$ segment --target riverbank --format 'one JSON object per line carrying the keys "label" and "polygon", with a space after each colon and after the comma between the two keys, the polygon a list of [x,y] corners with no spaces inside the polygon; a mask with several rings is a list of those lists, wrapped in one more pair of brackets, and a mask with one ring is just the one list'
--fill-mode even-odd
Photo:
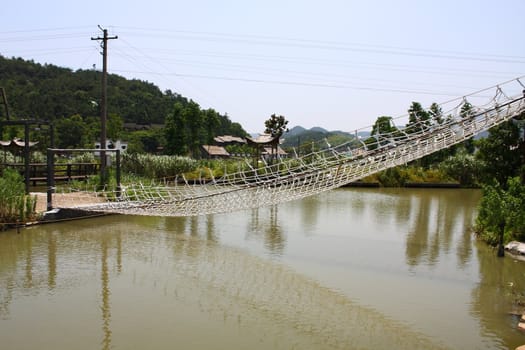
{"label": "riverbank", "polygon": [[[460,184],[456,182],[407,182],[400,188],[461,188]],[[376,181],[355,181],[343,186],[344,187],[372,188],[387,187],[389,186],[383,186],[380,182]]]}
{"label": "riverbank", "polygon": [[83,205],[106,202],[104,198],[100,197],[95,194],[74,192],[70,193],[59,193],[53,194],[53,208],[59,208],[47,212],[47,194],[40,192],[31,192],[30,196],[36,198],[35,209],[35,215],[34,219],[24,222],[18,222],[0,223],[0,231],[11,229],[19,229],[24,227],[53,222],[65,221],[109,215],[107,213],[87,211],[77,208]]}

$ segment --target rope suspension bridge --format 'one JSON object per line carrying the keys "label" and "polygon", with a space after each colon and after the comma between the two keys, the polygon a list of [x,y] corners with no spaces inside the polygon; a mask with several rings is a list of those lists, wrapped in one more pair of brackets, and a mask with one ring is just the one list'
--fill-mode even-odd
{"label": "rope suspension bridge", "polygon": [[271,165],[261,159],[258,166],[252,166],[247,161],[241,170],[215,178],[211,174],[200,181],[187,181],[181,174],[177,183],[153,185],[133,184],[124,186],[117,191],[88,192],[77,192],[78,199],[72,207],[88,211],[140,215],[165,216],[190,216],[229,212],[272,205],[313,195],[340,187],[386,169],[405,164],[467,140],[478,134],[513,118],[523,116],[525,112],[525,86],[522,77],[439,105],[442,115],[436,115],[429,111],[430,119],[418,119],[417,115],[390,119],[389,132],[373,132],[366,143],[359,138],[359,131],[370,131],[371,127],[355,131],[355,139],[339,145],[330,145],[327,141],[313,145],[311,152],[291,159],[279,159]]}

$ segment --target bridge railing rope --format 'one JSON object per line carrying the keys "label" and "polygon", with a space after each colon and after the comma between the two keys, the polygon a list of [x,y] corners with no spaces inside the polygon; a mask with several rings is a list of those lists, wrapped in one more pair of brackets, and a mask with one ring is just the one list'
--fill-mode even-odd
{"label": "bridge railing rope", "polygon": [[[311,151],[298,157],[269,164],[262,158],[260,167],[254,167],[248,162],[236,172],[226,173],[220,178],[212,178],[205,181],[189,182],[183,178],[183,184],[163,184],[147,186],[140,184],[127,185],[119,198],[108,192],[105,196],[113,200],[81,206],[88,210],[143,215],[186,216],[225,212],[270,205],[305,197],[336,188],[380,171],[416,160],[437,151],[453,146],[506,121],[525,113],[524,85],[520,79],[516,79],[440,105],[443,111],[443,119],[412,120],[406,128],[394,127],[390,132],[371,135],[365,142],[359,137],[339,145],[331,145],[325,140],[312,144]],[[392,119],[392,125],[403,125],[403,117]],[[361,132],[356,129],[356,136]]]}

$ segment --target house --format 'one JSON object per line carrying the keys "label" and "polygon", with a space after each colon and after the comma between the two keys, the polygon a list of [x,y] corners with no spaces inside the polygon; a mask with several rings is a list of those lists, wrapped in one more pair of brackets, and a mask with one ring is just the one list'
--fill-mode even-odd
{"label": "house", "polygon": [[262,134],[255,138],[246,138],[248,145],[252,146],[255,150],[255,159],[259,159],[259,157],[263,157],[266,161],[272,161],[278,158],[287,158],[288,154],[279,146],[280,141],[280,137],[267,134]]}
{"label": "house", "polygon": [[215,143],[222,146],[232,145],[235,144],[244,145],[247,143],[246,139],[239,137],[228,135],[224,135],[220,136],[216,136],[214,139]]}
{"label": "house", "polygon": [[[125,153],[128,147],[128,142],[126,142],[119,140],[114,141],[107,139],[105,149],[117,149],[121,151],[121,153]],[[100,149],[100,142],[95,142],[95,149]],[[95,157],[96,156],[100,156],[100,152],[94,152]]]}
{"label": "house", "polygon": [[230,154],[227,152],[225,148],[221,146],[211,145],[202,145],[201,149],[203,158],[212,159],[218,159],[229,158]]}

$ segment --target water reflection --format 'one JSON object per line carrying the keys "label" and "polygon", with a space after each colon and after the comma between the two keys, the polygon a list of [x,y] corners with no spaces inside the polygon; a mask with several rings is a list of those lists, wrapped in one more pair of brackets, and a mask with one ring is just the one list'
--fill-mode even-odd
{"label": "water reflection", "polygon": [[[68,338],[93,338],[97,333],[90,317],[98,318],[98,329],[102,331],[100,349],[138,347],[148,347],[145,340],[155,342],[170,332],[166,329],[173,323],[184,332],[176,337],[167,337],[161,348],[175,342],[186,348],[215,348],[214,338],[223,336],[213,333],[196,338],[207,345],[194,347],[196,337],[180,342],[196,326],[210,330],[217,328],[216,320],[220,320],[222,332],[230,335],[229,339],[240,339],[251,348],[346,349],[350,346],[382,348],[387,344],[400,348],[416,349],[423,348],[436,349],[442,346],[409,327],[301,275],[286,267],[219,244],[213,220],[208,217],[160,219],[154,226],[139,218],[108,217],[81,223],[44,226],[26,231],[23,237],[10,234],[0,235],[0,255],[10,269],[1,269],[2,309],[8,309],[11,302],[19,309],[29,295],[36,299],[45,290],[53,289],[55,293],[44,297],[43,311],[51,298],[51,304],[60,303],[60,307],[53,307],[52,314],[42,314],[48,327],[61,330],[70,309],[78,309],[76,317],[84,319],[82,328],[68,328]],[[284,241],[278,222],[278,209],[272,207],[266,219],[259,218],[256,227],[269,251],[282,252]],[[16,322],[5,312],[2,317],[7,321],[0,329],[0,335],[8,347],[13,345],[8,328]],[[44,331],[23,340],[29,349],[35,347],[48,333]],[[98,289],[96,301],[86,297],[84,290],[89,290],[94,282]],[[59,336],[50,341],[55,349],[68,348]],[[13,254],[4,254],[4,246],[17,245],[22,242]],[[77,342],[77,348],[93,348],[93,344]],[[165,232],[160,226],[178,228],[175,232]],[[141,303],[130,302],[138,292]],[[53,300],[53,296],[65,294],[69,297]],[[19,262],[23,262],[23,274],[19,276]],[[30,318],[22,318],[28,326],[32,326]],[[130,330],[123,339],[122,333],[128,326]],[[96,304],[98,316],[90,310]],[[140,328],[136,328],[135,320],[140,320]],[[18,286],[20,276],[25,283]]]}
{"label": "water reflection", "polygon": [[48,240],[47,245],[48,251],[47,255],[48,259],[48,286],[49,290],[53,290],[56,285],[57,264],[56,257],[57,250],[56,243],[56,239],[54,235],[48,235]]}
{"label": "water reflection", "polygon": [[525,343],[525,335],[516,328],[520,315],[525,312],[525,270],[521,262],[517,262],[509,256],[505,258],[498,258],[494,250],[482,244],[478,244],[478,248],[479,270],[481,278],[478,284],[472,292],[472,303],[471,308],[472,312],[480,321],[483,335],[494,339],[502,349],[513,349]]}
{"label": "water reflection", "polygon": [[320,212],[319,208],[320,206],[320,202],[319,197],[308,197],[300,201],[302,207],[299,213],[304,230],[305,234],[310,234],[312,228],[316,226]]}
{"label": "water reflection", "polygon": [[[286,240],[282,229],[279,223],[278,210],[278,206],[272,206],[269,208],[262,208],[252,209],[251,212],[250,221],[247,230],[247,237],[258,239],[264,242],[265,248],[271,253],[277,256],[279,256],[283,254],[285,247]],[[264,216],[261,220],[260,215],[264,215],[269,210],[268,216]]]}
{"label": "water reflection", "polygon": [[[189,218],[110,217],[55,225],[48,225],[25,230],[19,235],[11,232],[0,234],[0,338],[6,347],[38,348],[41,343],[58,350],[73,348],[83,349],[170,348],[174,345],[188,349],[227,348],[276,349],[325,349],[382,348],[419,349],[462,348],[512,348],[517,342],[503,330],[501,321],[513,292],[525,290],[523,274],[515,264],[500,266],[486,252],[476,248],[469,229],[475,214],[476,191],[366,191],[342,190],[303,201],[227,215],[213,215]],[[58,335],[58,328],[76,342],[73,347]],[[449,332],[451,327],[464,327],[470,332]],[[451,326],[449,320],[442,320],[448,315],[458,323]],[[31,337],[19,337],[21,331],[31,333]],[[267,258],[277,254],[279,259]]]}
{"label": "water reflection", "polygon": [[[432,266],[436,264],[439,260],[441,252],[448,253],[452,245],[457,245],[457,253],[461,267],[465,265],[470,258],[472,253],[471,240],[472,232],[471,228],[476,214],[476,208],[472,206],[472,196],[478,196],[477,192],[469,191],[454,190],[449,192],[445,191],[440,192],[436,195],[416,195],[408,203],[409,220],[408,225],[409,229],[406,241],[406,263],[411,266],[416,266],[422,263]],[[454,239],[454,232],[462,232],[462,239],[457,243]]]}
{"label": "water reflection", "polygon": [[108,265],[108,240],[107,236],[101,237],[101,291],[101,297],[102,301],[101,303],[102,319],[103,323],[102,327],[104,336],[102,343],[103,345],[102,349],[107,350],[111,348],[111,340],[110,317],[111,319],[110,300],[109,276]]}

